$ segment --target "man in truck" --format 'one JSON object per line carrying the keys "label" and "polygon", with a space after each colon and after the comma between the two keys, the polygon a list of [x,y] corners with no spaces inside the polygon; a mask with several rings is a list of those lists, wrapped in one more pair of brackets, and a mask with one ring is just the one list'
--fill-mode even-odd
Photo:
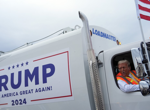
{"label": "man in truck", "polygon": [[137,78],[135,70],[131,70],[130,64],[129,61],[125,60],[122,60],[118,62],[118,66],[119,72],[116,76],[116,77],[118,84],[119,88],[124,92],[131,92],[140,90],[139,87],[139,83],[140,79]]}

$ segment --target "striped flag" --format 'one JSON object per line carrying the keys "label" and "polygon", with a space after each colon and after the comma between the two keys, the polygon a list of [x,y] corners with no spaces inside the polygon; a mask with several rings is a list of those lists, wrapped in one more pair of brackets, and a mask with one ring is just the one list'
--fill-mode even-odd
{"label": "striped flag", "polygon": [[138,17],[142,19],[149,20],[150,22],[150,0],[135,0],[137,12]]}

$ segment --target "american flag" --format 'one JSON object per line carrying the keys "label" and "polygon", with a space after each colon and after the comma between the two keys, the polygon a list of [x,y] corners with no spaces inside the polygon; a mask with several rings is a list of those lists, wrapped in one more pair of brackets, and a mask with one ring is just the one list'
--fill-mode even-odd
{"label": "american flag", "polygon": [[135,0],[136,4],[137,12],[138,17],[142,19],[149,20],[150,22],[150,0]]}

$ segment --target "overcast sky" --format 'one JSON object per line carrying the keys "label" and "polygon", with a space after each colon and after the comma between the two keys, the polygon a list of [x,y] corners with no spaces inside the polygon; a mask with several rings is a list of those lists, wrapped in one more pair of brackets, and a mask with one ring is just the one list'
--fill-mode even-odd
{"label": "overcast sky", "polygon": [[[142,40],[139,24],[136,13],[135,0],[0,0],[0,51],[4,51],[4,52],[12,50],[26,43],[36,40],[40,39],[57,31],[63,28],[68,27],[74,28],[76,24],[77,25],[83,26],[81,21],[78,15],[78,11],[80,11],[86,15],[89,21],[89,25],[96,25],[104,28],[108,30],[118,37],[122,44],[122,45],[130,43],[136,41]],[[144,31],[145,39],[149,39],[150,35],[150,21],[142,20],[142,26]]]}

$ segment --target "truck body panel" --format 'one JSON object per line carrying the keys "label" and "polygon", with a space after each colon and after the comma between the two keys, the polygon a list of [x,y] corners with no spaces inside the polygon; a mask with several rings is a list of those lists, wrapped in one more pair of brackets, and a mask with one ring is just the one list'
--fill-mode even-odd
{"label": "truck body panel", "polygon": [[[10,97],[1,98],[0,103],[3,104],[8,103],[8,105],[1,105],[2,109],[6,109],[11,106],[10,110],[12,109],[18,110],[22,109],[23,110],[27,109],[31,110],[36,109],[36,110],[47,109],[51,109],[60,110],[64,109],[66,110],[73,109],[71,110],[78,109],[83,109],[90,110],[94,109],[94,106],[92,100],[92,95],[88,90],[87,86],[91,86],[87,84],[85,72],[85,69],[84,61],[86,61],[85,56],[84,58],[82,39],[82,34],[83,34],[80,29],[75,32],[65,34],[67,35],[62,35],[56,38],[54,38],[50,40],[41,42],[42,43],[34,44],[33,46],[29,46],[25,48],[17,50],[14,52],[8,53],[10,56],[4,60],[1,61],[0,65],[1,69],[6,66],[7,67],[12,66],[15,64],[25,61],[27,61],[27,59],[36,58],[37,58],[42,55],[51,55],[56,54],[60,51],[64,52],[63,51],[63,50],[68,49],[69,55],[69,61],[70,77],[72,93],[72,99],[67,99],[64,97],[56,98],[52,99],[42,100],[37,103],[38,102],[31,104],[33,103],[29,101],[31,100],[27,100],[27,105],[29,106],[23,105],[25,106],[20,105],[16,105],[12,106],[12,100],[20,99],[19,88],[15,90],[15,88],[13,91],[7,90],[6,92],[2,86],[2,91],[0,95],[11,92],[18,92],[19,95]],[[6,70],[4,74],[3,71],[0,71],[2,75],[5,74],[10,78],[10,72]],[[24,90],[29,89],[31,89],[31,87],[24,87],[24,85],[21,85]],[[25,99],[27,96],[25,95],[31,95],[28,97],[32,97],[33,94],[28,94],[24,95]],[[23,79],[25,74],[23,72],[22,77]],[[61,80],[61,77],[56,77],[60,80]],[[48,102],[48,100],[53,100],[52,102]],[[15,77],[17,77],[17,73],[15,73]],[[47,79],[54,77],[55,73],[54,75]],[[8,82],[7,86],[11,85]],[[47,98],[51,98],[48,95]],[[31,82],[34,83],[34,80]],[[87,70],[86,72],[88,72],[88,68]],[[53,85],[57,85],[57,83]],[[54,97],[58,97],[60,96],[56,96]],[[4,55],[2,58],[5,57]],[[61,94],[61,91],[57,91],[60,92]],[[7,68],[3,68],[5,69],[7,69]],[[41,74],[43,73],[38,73]],[[90,99],[89,97],[90,94]],[[42,97],[45,98],[47,97]],[[4,107],[7,106],[9,107]]]}

